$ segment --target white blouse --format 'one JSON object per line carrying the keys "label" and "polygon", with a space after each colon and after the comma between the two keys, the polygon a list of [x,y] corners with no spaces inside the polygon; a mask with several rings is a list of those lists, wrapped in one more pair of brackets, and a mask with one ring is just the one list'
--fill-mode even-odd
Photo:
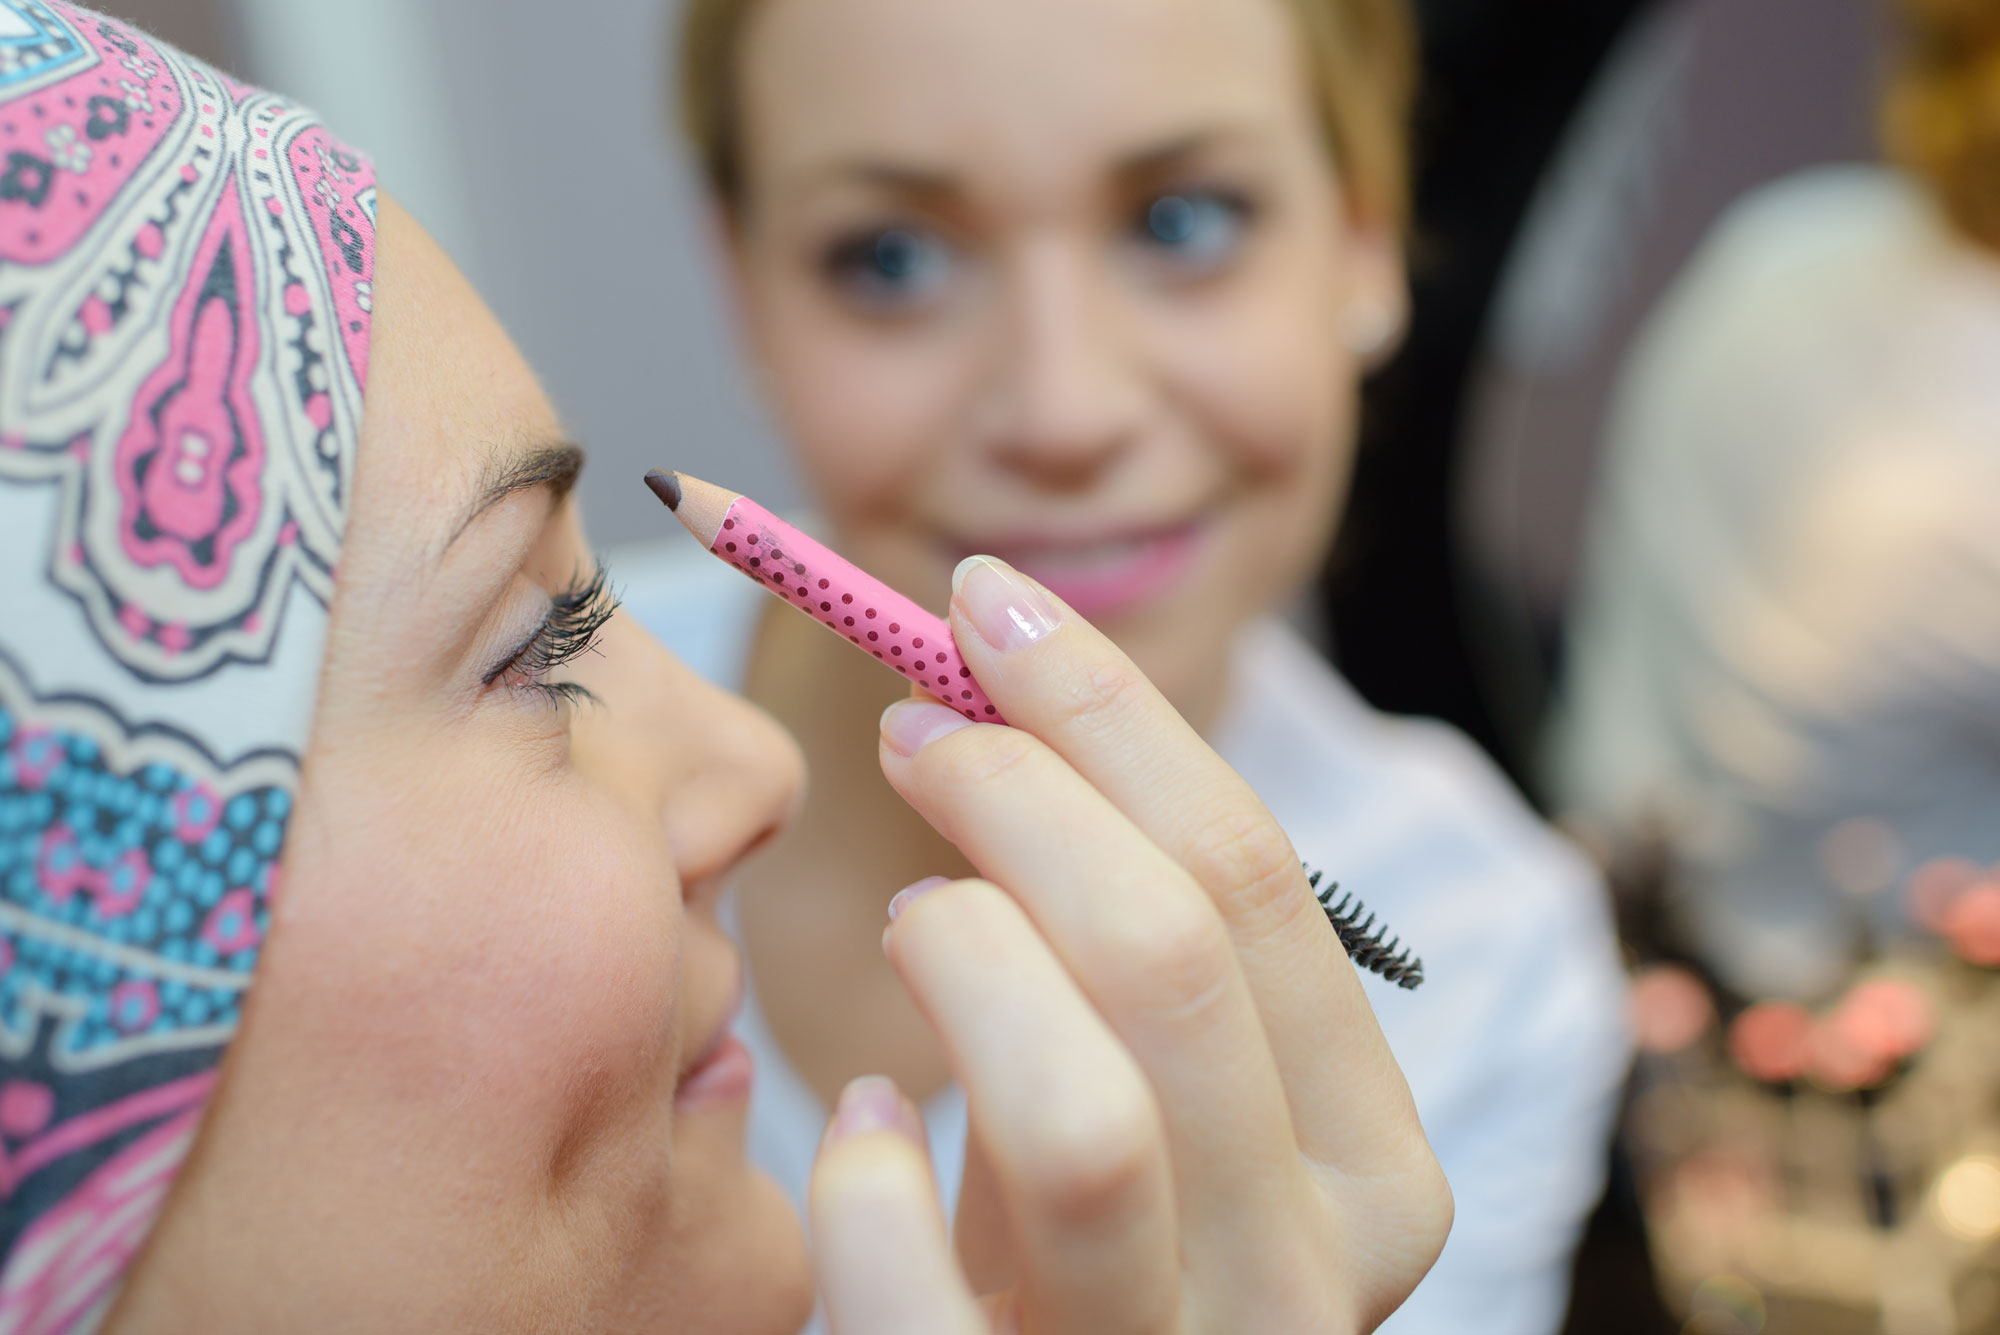
{"label": "white blouse", "polygon": [[[1440,1261],[1403,1310],[1381,1328],[1392,1335],[1547,1335],[1565,1316],[1572,1246],[1601,1189],[1605,1148],[1628,1053],[1623,986],[1603,890],[1583,862],[1530,813],[1482,754],[1446,726],[1377,715],[1294,632],[1274,620],[1250,627],[1237,647],[1233,686],[1212,742],[1271,808],[1305,858],[1367,902],[1423,958],[1427,982],[1411,993],[1365,975],[1365,986],[1455,1194],[1456,1222]],[[725,688],[738,689],[763,595],[715,560],[678,541],[613,556],[628,609],[694,669]],[[750,1155],[801,1204],[827,1112],[778,1050],[755,1007],[755,978],[738,1032],[759,1063],[751,1110]],[[955,1087],[925,1108],[937,1173],[949,1212],[960,1182],[967,1109]]]}

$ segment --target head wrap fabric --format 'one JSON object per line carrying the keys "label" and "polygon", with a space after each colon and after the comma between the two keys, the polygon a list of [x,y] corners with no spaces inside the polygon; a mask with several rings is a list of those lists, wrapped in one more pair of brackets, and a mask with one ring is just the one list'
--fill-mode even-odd
{"label": "head wrap fabric", "polygon": [[0,1335],[90,1329],[108,1309],[191,1140],[258,957],[312,712],[334,575],[351,492],[368,354],[375,196],[372,168],[290,101],[246,86],[119,23],[54,0],[0,0]]}

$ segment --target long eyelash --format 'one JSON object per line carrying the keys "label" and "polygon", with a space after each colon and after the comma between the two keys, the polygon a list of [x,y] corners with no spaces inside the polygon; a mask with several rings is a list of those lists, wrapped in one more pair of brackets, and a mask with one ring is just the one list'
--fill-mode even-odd
{"label": "long eyelash", "polygon": [[546,681],[548,673],[594,649],[601,631],[621,607],[620,599],[610,587],[608,567],[600,561],[589,578],[552,598],[550,609],[539,627],[506,658],[484,676],[484,685],[491,686],[510,671],[524,677],[523,686],[544,692],[554,703],[594,700],[592,693],[579,683]]}
{"label": "long eyelash", "polygon": [[1400,938],[1390,938],[1387,923],[1376,926],[1375,914],[1366,912],[1364,904],[1350,895],[1342,895],[1337,905],[1331,901],[1338,890],[1338,882],[1328,882],[1324,890],[1319,889],[1322,873],[1307,866],[1308,882],[1355,966],[1375,973],[1406,990],[1413,990],[1424,981],[1422,961],[1405,948],[1399,955]]}

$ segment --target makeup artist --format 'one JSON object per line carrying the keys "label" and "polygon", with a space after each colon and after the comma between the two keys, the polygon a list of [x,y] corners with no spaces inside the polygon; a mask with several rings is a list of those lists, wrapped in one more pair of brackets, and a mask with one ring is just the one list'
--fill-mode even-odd
{"label": "makeup artist", "polygon": [[[1443,1332],[1552,1332],[1565,1312],[1570,1246],[1597,1196],[1613,1098],[1624,1068],[1623,990],[1599,885],[1465,741],[1440,726],[1375,716],[1279,616],[1326,554],[1350,470],[1358,379],[1393,351],[1404,317],[1401,234],[1412,39],[1400,0],[1036,0],[942,6],[923,0],[694,0],[680,49],[684,119],[710,185],[756,376],[796,450],[829,544],[928,607],[943,607],[959,559],[983,551],[1008,559],[1105,630],[1267,803],[1302,855],[1359,895],[1423,955],[1428,980],[1418,993],[1367,985],[1455,1193],[1458,1218],[1441,1262],[1391,1328]],[[751,1153],[802,1201],[824,1112],[855,1073],[882,1069],[923,1102],[947,1194],[971,1117],[950,1057],[878,948],[890,887],[968,868],[922,802],[905,806],[898,759],[879,776],[872,719],[906,684],[677,538],[652,565],[619,568],[632,608],[696,668],[767,707],[801,740],[815,780],[800,821],[744,870],[734,907],[753,987],[742,1031],[765,1073],[752,1104]],[[1130,802],[1178,803],[1189,789],[1170,769],[1135,762],[1119,781]],[[1185,806],[1176,839],[1226,838],[1233,815]],[[1101,738],[1140,756],[1152,735],[1120,722]],[[1081,681],[1074,708],[1116,696],[1116,678]],[[1295,1103],[1299,1125],[1333,1125],[1334,1112]]]}
{"label": "makeup artist", "polygon": [[[113,20],[49,0],[0,0],[0,794],[0,1328],[17,1335],[83,1331],[794,1331],[812,1292],[797,1220],[743,1153],[750,1064],[728,1033],[741,970],[715,915],[718,886],[797,809],[800,754],[765,714],[701,682],[621,612],[589,555],[569,493],[582,458],[492,315],[353,151],[287,99],[245,87]],[[971,1282],[949,1255],[914,1108],[884,1079],[854,1081],[840,1098],[813,1187],[821,1292],[842,1331],[1367,1331],[1404,1297],[1442,1246],[1451,1201],[1366,1000],[1269,814],[1107,640],[997,567],[954,605],[970,663],[1017,728],[966,727],[940,706],[902,705],[880,732],[888,779],[989,872],[908,898],[886,941],[982,1127],[987,1210],[970,1221]]]}

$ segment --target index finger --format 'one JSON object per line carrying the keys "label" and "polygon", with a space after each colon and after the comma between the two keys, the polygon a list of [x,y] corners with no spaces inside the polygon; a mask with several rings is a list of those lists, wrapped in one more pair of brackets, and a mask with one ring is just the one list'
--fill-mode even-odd
{"label": "index finger", "polygon": [[[1405,1086],[1350,963],[1305,877],[1290,841],[1253,790],[1210,748],[1117,646],[1039,585],[991,557],[972,557],[955,572],[951,621],[956,642],[980,683],[1013,725],[1030,732],[1054,750],[1202,886],[1227,926],[1278,1064],[1303,1150],[1325,1163],[1339,1163],[1367,1143],[1369,1128],[1401,1135],[1412,1115]],[[1399,1098],[1355,1098],[1364,1080]],[[1356,1111],[1382,1119],[1379,1129],[1355,1126]],[[1343,1109],[1338,1127],[1325,1113]]]}

